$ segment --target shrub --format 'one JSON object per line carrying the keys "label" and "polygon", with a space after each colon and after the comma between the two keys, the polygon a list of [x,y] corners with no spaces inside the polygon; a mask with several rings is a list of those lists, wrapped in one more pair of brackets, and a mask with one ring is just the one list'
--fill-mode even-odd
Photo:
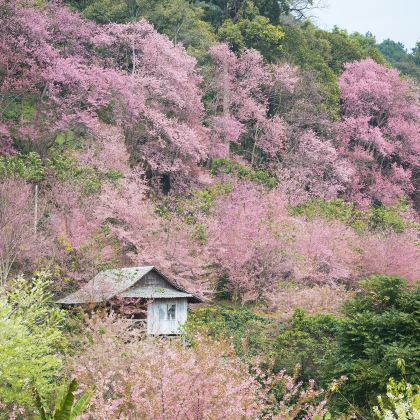
{"label": "shrub", "polygon": [[36,152],[31,152],[25,155],[20,154],[9,156],[0,156],[0,177],[20,177],[28,181],[37,182],[41,181],[45,175],[45,167],[42,162],[40,157]]}
{"label": "shrub", "polygon": [[226,174],[230,174],[240,179],[245,179],[254,182],[259,183],[265,186],[270,189],[275,188],[278,183],[277,179],[266,171],[261,169],[255,170],[246,166],[244,166],[238,163],[225,158],[212,158],[210,164],[210,168],[211,172],[215,175],[222,173]]}
{"label": "shrub", "polygon": [[33,401],[31,387],[35,386],[44,396],[49,396],[56,387],[56,381],[61,375],[63,364],[62,354],[66,348],[67,343],[63,331],[65,320],[65,312],[50,304],[52,296],[47,291],[50,283],[48,273],[41,272],[36,274],[31,282],[21,277],[14,281],[8,290],[0,289],[0,400],[8,407],[17,404],[30,407]]}
{"label": "shrub", "polygon": [[391,377],[387,385],[386,397],[378,396],[378,406],[373,407],[373,412],[376,418],[380,420],[392,420],[415,419],[420,418],[420,386],[411,384],[406,382],[405,373],[405,362],[401,359],[397,359],[397,365],[401,370],[401,381],[397,382]]}
{"label": "shrub", "polygon": [[346,302],[343,309],[344,317],[340,320],[337,330],[337,347],[330,361],[329,377],[337,377],[343,374],[348,375],[348,380],[341,389],[342,397],[336,399],[337,406],[345,408],[350,400],[363,410],[374,403],[378,394],[386,391],[386,379],[399,373],[394,361],[398,358],[406,359],[408,373],[407,378],[410,383],[418,383],[420,378],[420,350],[418,337],[419,325],[420,289],[412,290],[407,287],[405,280],[398,277],[384,276],[377,275],[369,278],[361,282],[361,289],[355,298]]}
{"label": "shrub", "polygon": [[384,206],[374,207],[364,210],[360,210],[352,203],[344,201],[340,199],[325,200],[321,199],[314,199],[291,208],[292,215],[299,215],[304,216],[309,219],[321,218],[329,221],[338,220],[352,227],[360,232],[368,230],[373,231],[393,231],[397,233],[403,232],[410,223],[401,216],[401,213],[408,210],[409,206],[403,202],[393,206]]}
{"label": "shrub", "polygon": [[199,308],[190,313],[185,329],[187,338],[191,338],[198,334],[206,334],[218,340],[228,339],[232,341],[237,354],[240,356],[250,357],[264,354],[268,356],[276,335],[279,330],[279,325],[274,321],[264,317],[256,315],[253,311],[245,307],[232,308],[220,306],[212,306]]}
{"label": "shrub", "polygon": [[298,372],[298,379],[306,381],[310,379],[314,379],[319,383],[323,383],[323,371],[325,362],[328,358],[334,348],[337,323],[337,318],[332,315],[320,315],[311,316],[302,310],[296,310],[290,321],[276,339],[274,347],[275,370],[285,369],[291,375],[297,365],[301,366]]}

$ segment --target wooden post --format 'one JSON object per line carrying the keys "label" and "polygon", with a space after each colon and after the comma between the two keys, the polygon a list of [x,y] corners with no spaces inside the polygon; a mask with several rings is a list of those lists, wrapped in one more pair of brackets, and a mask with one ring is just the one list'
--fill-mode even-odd
{"label": "wooden post", "polygon": [[34,233],[36,236],[37,232],[38,212],[38,184],[35,184],[34,197]]}
{"label": "wooden post", "polygon": [[134,37],[133,35],[132,44],[132,75],[134,75],[136,71],[136,64],[137,66],[136,58],[135,41]]}

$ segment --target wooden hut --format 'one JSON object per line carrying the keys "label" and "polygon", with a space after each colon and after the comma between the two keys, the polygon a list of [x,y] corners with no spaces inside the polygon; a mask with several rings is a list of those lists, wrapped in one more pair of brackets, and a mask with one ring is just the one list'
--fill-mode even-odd
{"label": "wooden hut", "polygon": [[106,270],[99,273],[90,281],[77,291],[55,302],[65,306],[106,304],[134,319],[145,318],[147,323],[147,333],[155,335],[178,335],[182,326],[187,321],[188,311],[188,303],[201,303],[202,299],[181,287],[175,282],[164,275],[151,265],[142,267],[137,267]]}

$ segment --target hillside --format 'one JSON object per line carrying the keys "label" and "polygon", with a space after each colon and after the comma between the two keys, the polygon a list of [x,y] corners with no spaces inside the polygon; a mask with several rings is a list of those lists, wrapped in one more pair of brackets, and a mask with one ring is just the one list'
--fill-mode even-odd
{"label": "hillside", "polygon": [[[83,371],[94,351],[106,359],[106,346],[116,346],[111,334],[122,339],[109,369],[131,371],[134,385],[146,370],[150,381],[159,373],[158,344],[136,343],[153,362],[148,371],[121,333],[125,328],[121,319],[92,318],[83,326],[78,315],[51,308],[46,302],[75,290],[103,269],[137,266],[154,266],[210,303],[192,314],[185,338],[198,345],[195,353],[181,346],[168,350],[168,372],[185,392],[192,386],[176,368],[175,357],[207,375],[215,397],[206,401],[215,411],[178,418],[299,418],[304,413],[326,413],[322,392],[306,388],[303,402],[285,413],[281,404],[272,409],[274,384],[287,378],[296,394],[302,390],[296,381],[314,378],[324,386],[361,368],[344,364],[342,357],[351,359],[352,337],[346,336],[343,325],[350,326],[353,314],[374,312],[388,348],[380,354],[394,367],[396,357],[405,359],[412,383],[419,381],[416,367],[417,340],[411,336],[418,297],[415,291],[420,278],[418,199],[420,151],[418,68],[418,47],[410,54],[391,41],[378,45],[372,35],[350,34],[343,30],[323,31],[305,18],[307,11],[300,1],[189,2],[182,0],[71,0],[64,2],[0,0],[0,315],[3,331],[34,335],[24,309],[11,327],[7,305],[25,305],[22,297],[37,300],[16,278],[31,287],[41,278],[39,299],[50,309],[34,309],[33,320],[51,318],[51,332],[43,343],[50,365],[40,374],[39,389],[49,397],[59,377],[76,375],[87,388],[94,383],[102,361]],[[328,408],[336,418],[356,412],[363,419],[395,370],[367,358],[372,368],[372,383],[361,389],[357,373],[343,388],[344,397],[335,399]],[[101,371],[98,386],[110,399],[96,397],[88,418],[168,418],[145,406],[158,391],[134,392],[118,412],[117,395],[125,395],[119,378],[114,392],[105,390],[107,373]],[[16,397],[8,384],[16,381],[18,404],[28,410],[33,409],[26,377],[14,372],[3,389],[0,383],[0,403],[10,411]],[[218,372],[218,359],[231,351],[223,346],[223,333],[235,340],[236,355]],[[393,312],[401,314],[402,335],[397,338],[385,327]],[[275,356],[263,362],[264,369],[284,376],[268,379],[257,364],[269,354]],[[229,400],[224,395],[229,388],[241,390],[232,394],[231,412],[222,412]],[[276,399],[293,408],[295,397],[276,394]],[[83,328],[97,340],[93,350],[83,339]],[[283,350],[296,342],[296,360]],[[293,376],[294,364],[304,362],[301,376]],[[87,350],[71,358],[68,346]],[[130,355],[125,366],[117,356],[119,350]],[[229,379],[222,389],[217,388],[218,375]],[[363,337],[362,327],[353,325],[355,337]],[[149,414],[140,415],[129,404],[136,404]],[[174,411],[178,394],[168,394]],[[326,351],[332,342],[339,349],[332,355]],[[255,378],[271,390],[261,392]],[[101,338],[100,323],[110,335]],[[20,348],[7,340],[4,348]],[[200,376],[198,387],[206,387],[205,379]],[[342,402],[351,398],[353,405]]]}

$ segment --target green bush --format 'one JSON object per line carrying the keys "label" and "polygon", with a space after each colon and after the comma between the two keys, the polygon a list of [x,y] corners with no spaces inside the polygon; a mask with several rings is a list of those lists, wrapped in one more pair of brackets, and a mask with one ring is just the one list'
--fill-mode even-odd
{"label": "green bush", "polygon": [[36,152],[31,152],[27,154],[19,154],[11,156],[0,156],[0,177],[11,177],[16,176],[32,182],[38,182],[44,179],[46,169],[41,160],[40,156]]}
{"label": "green bush", "polygon": [[386,396],[377,396],[378,405],[373,408],[374,417],[380,420],[395,420],[416,419],[420,419],[420,386],[411,384],[406,382],[405,363],[403,359],[397,359],[397,365],[401,370],[401,380],[397,382],[391,377],[388,382]]}
{"label": "green bush", "polygon": [[99,192],[103,179],[106,175],[101,173],[94,168],[89,166],[79,166],[76,159],[73,158],[69,152],[57,149],[51,149],[50,154],[49,167],[54,170],[56,176],[60,181],[71,180],[82,186],[85,193],[89,195]]}
{"label": "green bush", "polygon": [[409,209],[409,206],[403,202],[393,206],[388,206],[372,207],[366,210],[357,209],[355,205],[340,199],[325,200],[321,199],[314,199],[290,208],[291,214],[303,216],[309,219],[321,218],[329,221],[336,220],[340,221],[352,227],[361,233],[366,230],[377,231],[394,231],[401,234],[411,223],[405,220],[400,214]]}
{"label": "green bush", "polygon": [[259,316],[246,307],[232,308],[220,306],[214,306],[200,308],[190,313],[185,327],[185,331],[187,338],[191,339],[199,333],[205,333],[216,339],[231,339],[238,355],[244,357],[250,357],[258,355],[263,356],[268,356],[271,352],[274,340],[279,332],[279,324],[276,322],[267,318]]}
{"label": "green bush", "polygon": [[2,118],[6,121],[12,121],[16,123],[33,119],[36,114],[36,103],[33,98],[27,97],[23,97],[19,98],[19,96],[13,97],[9,95],[7,99],[7,104],[2,112]]}
{"label": "green bush", "polygon": [[21,277],[10,284],[8,290],[0,289],[0,401],[9,405],[17,404],[28,407],[33,403],[32,389],[33,385],[44,395],[49,396],[54,390],[63,368],[62,354],[67,349],[67,343],[63,330],[65,325],[66,313],[51,303],[52,297],[48,292],[50,282],[48,273],[37,273],[31,282]]}
{"label": "green bush", "polygon": [[335,345],[335,338],[338,320],[335,316],[321,314],[313,316],[309,315],[304,310],[297,309],[288,324],[283,327],[283,331],[279,334],[275,341],[274,350],[274,368],[277,372],[285,368],[288,374],[293,374],[297,365],[301,366],[298,372],[298,379],[306,382],[311,379],[315,379],[318,384],[324,385],[323,376],[324,365]]}
{"label": "green bush", "polygon": [[[196,224],[198,215],[207,215],[213,207],[216,199],[223,195],[228,194],[232,191],[232,185],[227,182],[225,183],[219,183],[202,190],[193,190],[189,197],[179,197],[175,200],[163,202],[156,208],[156,213],[161,217],[169,220],[174,213],[178,215],[187,223],[192,225]],[[197,233],[199,237],[206,232],[201,228],[197,228],[196,234]]]}
{"label": "green bush", "polygon": [[228,159],[222,158],[213,158],[210,163],[210,168],[211,172],[215,175],[222,173],[227,174],[231,174],[239,179],[244,179],[259,183],[265,186],[270,189],[275,188],[278,183],[277,178],[271,175],[267,172],[261,169],[257,170],[241,165]]}
{"label": "green bush", "polygon": [[346,375],[348,379],[341,389],[341,397],[336,399],[336,405],[343,409],[348,406],[349,401],[358,406],[361,411],[375,403],[377,395],[386,391],[387,378],[400,374],[395,364],[396,359],[401,358],[406,361],[408,374],[408,381],[412,383],[419,383],[420,377],[420,342],[418,333],[420,329],[420,289],[412,290],[408,288],[405,281],[398,277],[382,276],[374,276],[360,282],[361,290],[354,299],[345,302],[343,309],[344,316],[340,321],[337,328],[337,343],[335,351],[329,362],[329,375],[331,379]]}

